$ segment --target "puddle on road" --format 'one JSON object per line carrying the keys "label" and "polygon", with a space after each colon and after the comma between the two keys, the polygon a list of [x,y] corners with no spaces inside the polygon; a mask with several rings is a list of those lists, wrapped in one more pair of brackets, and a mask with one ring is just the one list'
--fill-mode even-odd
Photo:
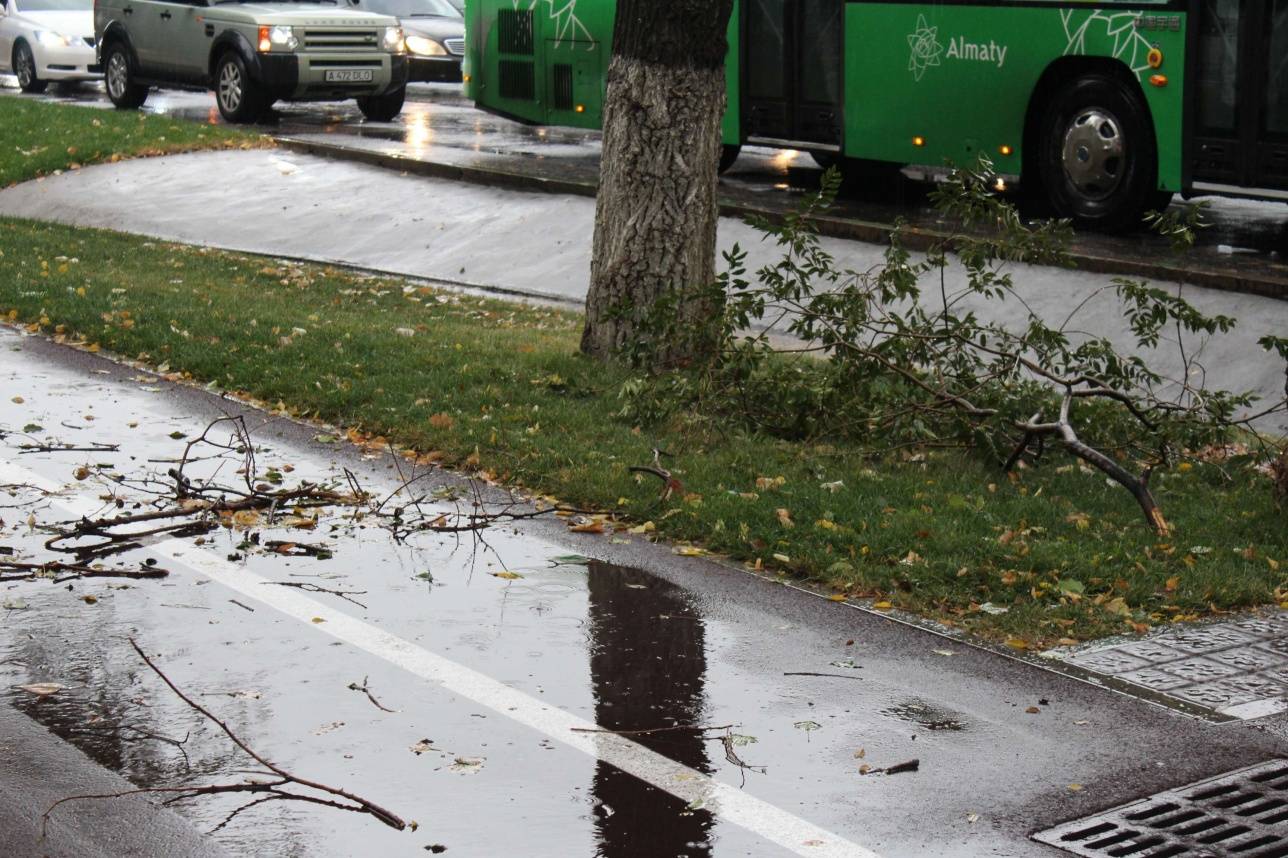
{"label": "puddle on road", "polygon": [[883,711],[887,714],[914,723],[930,731],[941,731],[959,732],[967,729],[966,723],[959,719],[959,714],[938,707],[921,699],[913,698]]}

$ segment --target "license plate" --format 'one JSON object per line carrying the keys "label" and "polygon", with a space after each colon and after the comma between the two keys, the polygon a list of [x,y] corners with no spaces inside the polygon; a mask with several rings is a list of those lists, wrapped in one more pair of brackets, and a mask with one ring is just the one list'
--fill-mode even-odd
{"label": "license plate", "polygon": [[326,70],[324,79],[328,82],[369,82],[373,81],[373,70],[369,69],[355,69],[351,70]]}

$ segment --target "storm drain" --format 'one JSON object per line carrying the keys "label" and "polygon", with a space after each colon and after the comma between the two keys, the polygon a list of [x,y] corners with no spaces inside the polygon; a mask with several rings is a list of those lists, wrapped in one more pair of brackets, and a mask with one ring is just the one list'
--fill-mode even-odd
{"label": "storm drain", "polygon": [[1035,834],[1033,839],[1081,857],[1131,856],[1135,858],[1227,858],[1288,858],[1288,759],[1264,763],[1182,787]]}

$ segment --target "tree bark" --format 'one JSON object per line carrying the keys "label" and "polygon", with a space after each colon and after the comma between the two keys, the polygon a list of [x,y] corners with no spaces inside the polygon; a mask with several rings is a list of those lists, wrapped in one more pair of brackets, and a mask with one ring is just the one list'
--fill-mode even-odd
{"label": "tree bark", "polygon": [[[733,0],[619,0],[607,83],[601,167],[582,351],[599,359],[609,359],[633,339],[654,303],[668,292],[709,285],[715,281],[716,186],[725,98],[724,58],[727,50],[726,31]],[[651,358],[655,364],[674,365],[689,361],[701,347],[697,340],[686,337],[656,345]],[[680,331],[712,312],[709,300],[681,300],[676,307]]]}

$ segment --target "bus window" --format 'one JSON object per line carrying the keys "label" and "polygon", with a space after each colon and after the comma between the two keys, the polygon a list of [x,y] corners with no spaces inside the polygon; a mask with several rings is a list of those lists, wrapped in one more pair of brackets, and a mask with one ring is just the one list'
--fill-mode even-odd
{"label": "bus window", "polygon": [[1239,28],[1240,0],[1204,0],[1201,20],[1198,109],[1198,125],[1205,131],[1234,132],[1236,128],[1236,99],[1238,72],[1238,56],[1237,47]]}
{"label": "bus window", "polygon": [[1269,43],[1269,66],[1266,93],[1264,131],[1274,135],[1288,135],[1288,0],[1274,0],[1271,7]]}

